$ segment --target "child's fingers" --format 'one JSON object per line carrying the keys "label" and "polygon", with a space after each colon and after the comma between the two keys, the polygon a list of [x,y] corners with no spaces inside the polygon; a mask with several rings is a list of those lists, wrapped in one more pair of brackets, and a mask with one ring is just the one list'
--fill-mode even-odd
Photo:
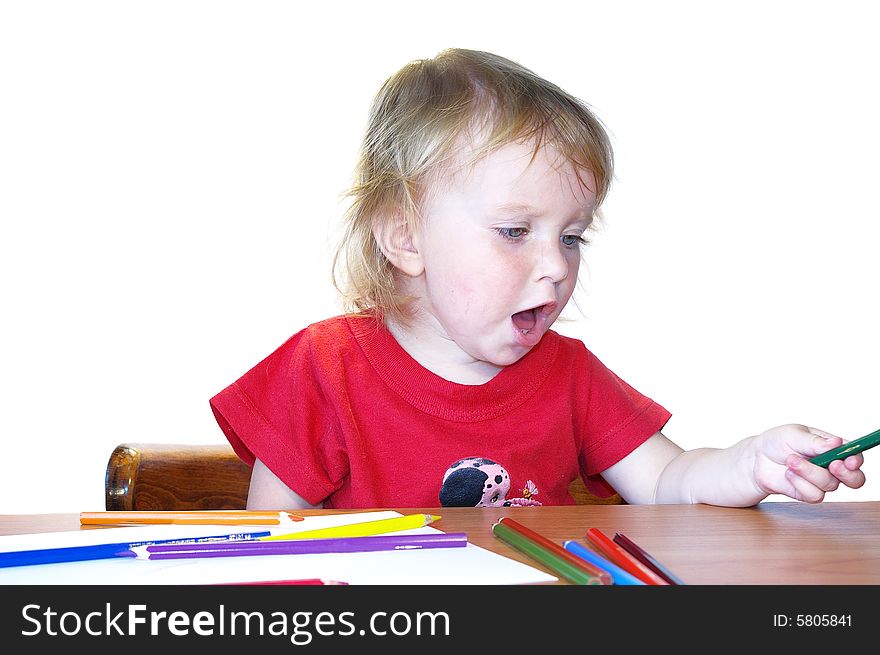
{"label": "child's fingers", "polygon": [[847,468],[852,471],[861,467],[864,462],[863,454],[859,453],[857,454],[848,456],[846,459],[842,460]]}
{"label": "child's fingers", "polygon": [[820,437],[827,439],[838,439],[843,440],[837,436],[820,429],[808,426],[804,426],[808,432]]}
{"label": "child's fingers", "polygon": [[[814,455],[805,454],[811,456],[818,455],[840,446],[849,441],[815,428],[806,428],[810,433],[814,435],[813,439],[812,446],[815,451]],[[852,486],[849,482],[856,482],[859,476],[849,476],[848,472],[856,471],[862,466],[864,459],[861,453],[849,456],[842,460],[834,460],[832,464],[837,461],[842,461],[844,466],[840,471],[841,475],[836,476],[848,486]],[[861,481],[855,488],[865,483]],[[863,474],[860,478],[864,478]]]}
{"label": "child's fingers", "polygon": [[810,449],[800,450],[798,451],[811,457],[826,452],[843,444],[846,441],[840,437],[816,428],[806,427],[806,432],[813,436],[806,445]]}
{"label": "child's fingers", "polygon": [[798,424],[789,424],[776,427],[766,431],[760,435],[759,448],[763,455],[771,461],[778,464],[784,464],[788,456],[793,452],[809,458],[827,451],[842,444],[842,439],[821,430]]}
{"label": "child's fingers", "polygon": [[791,468],[787,468],[785,472],[785,477],[792,488],[784,493],[797,500],[810,503],[819,503],[824,499],[825,491],[803,477],[795,470]]}
{"label": "child's fingers", "polygon": [[[846,460],[836,460],[830,463],[827,470],[845,485],[850,488],[856,489],[864,485],[866,480],[865,474],[860,470],[861,460],[857,460],[861,455],[857,455],[846,458]],[[852,459],[857,461],[851,462]]]}
{"label": "child's fingers", "polygon": [[847,441],[840,437],[819,429],[806,426],[792,425],[785,433],[785,442],[791,450],[784,458],[783,462],[786,468],[785,477],[790,488],[782,492],[797,500],[810,503],[822,502],[826,493],[836,490],[841,483],[851,488],[859,488],[865,484],[865,476],[861,469],[863,458],[861,454],[853,455],[841,460],[833,460],[827,468],[811,464],[808,459],[838,447]]}
{"label": "child's fingers", "polygon": [[[790,474],[794,474],[799,478],[805,481],[810,485],[820,494],[819,501],[824,493],[837,489],[841,480],[832,472],[825,468],[814,465],[797,455],[792,454],[786,460],[786,475],[790,482],[795,483]],[[846,471],[849,474],[854,472]],[[817,501],[807,501],[810,502],[819,502]]]}

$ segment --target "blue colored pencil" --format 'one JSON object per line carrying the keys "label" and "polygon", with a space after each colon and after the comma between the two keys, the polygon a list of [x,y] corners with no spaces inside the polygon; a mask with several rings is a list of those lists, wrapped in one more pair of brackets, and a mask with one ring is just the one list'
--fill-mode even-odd
{"label": "blue colored pencil", "polygon": [[210,542],[243,541],[255,540],[271,534],[268,530],[258,532],[239,533],[200,537],[88,545],[56,548],[0,552],[0,568],[42,564],[84,561],[122,557],[136,558],[136,553],[130,549],[143,546],[166,544],[186,544]]}
{"label": "blue colored pencil", "polygon": [[588,562],[605,570],[610,573],[615,585],[645,585],[645,583],[616,565],[602,557],[596,554],[588,548],[576,541],[570,540],[563,542],[563,547],[571,553],[580,557]]}

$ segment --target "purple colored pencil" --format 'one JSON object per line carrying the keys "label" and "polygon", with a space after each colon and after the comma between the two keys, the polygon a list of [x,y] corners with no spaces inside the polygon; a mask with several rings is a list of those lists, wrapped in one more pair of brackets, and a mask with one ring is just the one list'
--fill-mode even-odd
{"label": "purple colored pencil", "polygon": [[620,532],[614,534],[613,541],[616,543],[644,565],[653,571],[662,578],[672,585],[684,585],[685,583],[670,571],[652,556],[630,539]]}
{"label": "purple colored pencil", "polygon": [[341,538],[265,541],[220,542],[166,545],[150,545],[131,549],[139,559],[171,559],[271,555],[314,554],[363,552],[465,547],[467,543],[467,535],[463,533],[431,533],[417,534],[369,536]]}

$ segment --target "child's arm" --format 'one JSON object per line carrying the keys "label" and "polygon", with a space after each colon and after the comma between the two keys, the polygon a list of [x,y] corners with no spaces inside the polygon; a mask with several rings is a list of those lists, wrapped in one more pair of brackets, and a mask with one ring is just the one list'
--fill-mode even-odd
{"label": "child's arm", "polygon": [[309,503],[299,495],[293,491],[257,458],[254,463],[247,500],[247,510],[317,509],[323,507],[322,503],[313,505]]}
{"label": "child's arm", "polygon": [[860,454],[832,463],[827,469],[809,463],[807,459],[840,445],[844,440],[819,430],[800,425],[783,425],[743,440],[726,449],[705,448],[683,451],[659,432],[619,462],[601,474],[629,503],[698,503],[742,507],[754,505],[773,493],[783,494],[797,500],[814,503],[823,501],[825,493],[835,490],[841,482],[851,488],[861,487],[866,479],[860,468],[864,460]]}

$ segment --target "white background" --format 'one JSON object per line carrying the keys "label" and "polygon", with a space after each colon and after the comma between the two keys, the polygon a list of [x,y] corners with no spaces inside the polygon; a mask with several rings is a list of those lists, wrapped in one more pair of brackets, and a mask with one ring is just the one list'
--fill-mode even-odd
{"label": "white background", "polygon": [[[801,422],[853,439],[880,427],[877,251],[880,228],[877,64],[880,51],[868,2],[585,2],[390,2],[349,3],[152,1],[148,2],[3,2],[0,6],[0,431],[0,513],[102,510],[105,465],[113,446],[124,441],[223,443],[207,401],[305,324],[339,313],[329,275],[329,253],[370,100],[384,79],[407,62],[452,46],[489,50],[518,61],[588,102],[612,133],[617,159],[617,177],[605,209],[605,226],[588,251],[579,307],[560,331],[582,338],[609,367],[674,413],[665,433],[684,447],[722,447],[780,423]],[[880,500],[879,450],[866,453],[869,482],[862,490],[838,490],[830,500]]]}

